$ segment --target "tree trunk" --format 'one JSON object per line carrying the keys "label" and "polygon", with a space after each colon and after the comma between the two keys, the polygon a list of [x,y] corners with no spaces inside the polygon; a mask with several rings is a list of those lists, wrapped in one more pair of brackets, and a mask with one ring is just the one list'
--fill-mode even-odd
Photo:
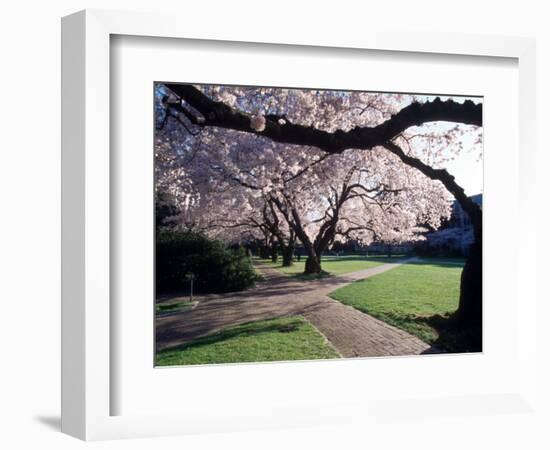
{"label": "tree trunk", "polygon": [[461,277],[460,295],[459,306],[455,316],[462,329],[469,330],[469,343],[471,351],[482,351],[482,242],[479,238],[470,246],[469,253]]}
{"label": "tree trunk", "polygon": [[283,267],[288,267],[292,265],[293,264],[294,250],[294,244],[288,244],[288,245],[284,247],[282,251],[283,255],[283,264],[282,262]]}
{"label": "tree trunk", "polygon": [[320,259],[316,254],[309,254],[306,260],[304,274],[318,274],[322,271]]}
{"label": "tree trunk", "polygon": [[278,261],[278,247],[277,243],[275,239],[273,239],[271,243],[271,260],[274,264],[275,263]]}
{"label": "tree trunk", "polygon": [[260,258],[265,259],[269,259],[270,255],[270,248],[264,245],[260,247],[259,252]]}

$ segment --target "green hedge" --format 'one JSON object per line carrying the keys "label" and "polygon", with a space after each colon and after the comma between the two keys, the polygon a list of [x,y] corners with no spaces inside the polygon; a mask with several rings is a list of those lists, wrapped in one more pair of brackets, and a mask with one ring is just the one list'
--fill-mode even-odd
{"label": "green hedge", "polygon": [[256,276],[250,260],[245,251],[242,247],[228,248],[223,242],[211,239],[200,233],[189,232],[161,232],[157,235],[156,250],[156,288],[158,293],[164,293],[174,291],[185,291],[189,289],[189,281],[184,278],[187,273],[192,272],[195,276],[194,291],[198,293],[217,293],[244,290],[255,282]]}

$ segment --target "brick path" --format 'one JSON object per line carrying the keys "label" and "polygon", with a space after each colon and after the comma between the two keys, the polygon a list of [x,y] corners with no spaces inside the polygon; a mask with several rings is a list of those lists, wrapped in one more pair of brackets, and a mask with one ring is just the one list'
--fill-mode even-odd
{"label": "brick path", "polygon": [[305,282],[296,280],[266,265],[256,265],[265,279],[250,290],[222,296],[208,296],[201,298],[198,305],[195,309],[156,318],[156,332],[157,350],[168,348],[211,334],[226,327],[252,321],[291,315],[301,315],[313,324],[332,344],[345,357],[356,357],[424,354],[438,351],[416,337],[383,322],[369,315],[329,298],[327,294],[352,282],[378,274],[397,267],[401,263],[391,263],[343,275]]}

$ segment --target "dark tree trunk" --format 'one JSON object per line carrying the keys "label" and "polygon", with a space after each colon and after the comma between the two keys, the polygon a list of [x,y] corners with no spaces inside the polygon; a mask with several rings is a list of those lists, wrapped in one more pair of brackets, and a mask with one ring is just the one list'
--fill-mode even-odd
{"label": "dark tree trunk", "polygon": [[260,258],[265,259],[269,259],[270,255],[270,251],[269,247],[265,246],[261,246],[259,250]]}
{"label": "dark tree trunk", "polygon": [[321,273],[322,269],[321,268],[320,258],[318,256],[314,255],[309,255],[306,260],[304,274],[317,274]]}
{"label": "dark tree trunk", "polygon": [[283,257],[283,261],[282,265],[285,267],[289,267],[293,264],[294,250],[294,244],[288,244],[288,245],[284,247],[282,251]]}
{"label": "dark tree trunk", "polygon": [[275,263],[278,261],[278,246],[276,240],[272,240],[271,247],[271,260],[274,264]]}
{"label": "dark tree trunk", "polygon": [[475,241],[470,248],[464,268],[461,275],[460,296],[458,309],[455,316],[461,328],[469,331],[469,345],[471,351],[482,351],[482,241],[480,239]]}

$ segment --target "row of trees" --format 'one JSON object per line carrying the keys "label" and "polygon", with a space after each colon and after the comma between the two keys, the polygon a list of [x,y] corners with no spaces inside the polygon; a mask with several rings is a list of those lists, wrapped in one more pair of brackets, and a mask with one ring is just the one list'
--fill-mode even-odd
{"label": "row of trees", "polygon": [[464,134],[474,135],[470,142],[480,145],[481,105],[468,101],[460,102],[399,94],[183,85],[158,83],[155,90],[157,127],[156,152],[157,190],[168,193],[180,212],[167,220],[176,226],[199,229],[228,241],[255,240],[278,246],[283,255],[283,264],[290,264],[297,241],[307,252],[306,273],[321,272],[321,254],[335,242],[351,239],[367,244],[374,241],[393,243],[418,240],[427,229],[436,229],[449,214],[451,201],[456,198],[473,221],[475,238],[462,278],[460,316],[465,321],[481,320],[481,211],[468,198],[452,176],[443,169],[446,162],[461,152]]}

